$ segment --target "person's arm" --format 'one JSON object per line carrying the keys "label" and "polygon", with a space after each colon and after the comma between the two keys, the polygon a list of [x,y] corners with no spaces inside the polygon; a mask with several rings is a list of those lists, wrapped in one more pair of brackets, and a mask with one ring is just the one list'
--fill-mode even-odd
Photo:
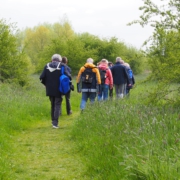
{"label": "person's arm", "polygon": [[112,74],[110,69],[108,69],[108,75],[110,88],[111,90],[113,87],[113,79]]}
{"label": "person's arm", "polygon": [[83,67],[81,67],[78,73],[76,81],[77,83],[77,92],[80,93],[81,91],[81,76],[83,71],[84,73],[85,68]]}
{"label": "person's arm", "polygon": [[45,73],[46,67],[47,66],[45,66],[39,78],[41,82],[41,83],[45,85],[46,81],[45,79],[46,79]]}
{"label": "person's arm", "polygon": [[133,85],[135,84],[135,80],[134,75],[133,73],[132,79]]}
{"label": "person's arm", "polygon": [[100,93],[101,89],[101,78],[100,73],[98,68],[95,68],[95,71],[97,83],[97,93]]}
{"label": "person's arm", "polygon": [[68,69],[67,65],[61,65],[64,66],[64,74],[68,76],[71,81],[72,79],[72,77]]}
{"label": "person's arm", "polygon": [[128,73],[127,74],[127,70],[125,66],[124,69],[125,76],[127,79],[127,85],[130,86],[131,86]]}

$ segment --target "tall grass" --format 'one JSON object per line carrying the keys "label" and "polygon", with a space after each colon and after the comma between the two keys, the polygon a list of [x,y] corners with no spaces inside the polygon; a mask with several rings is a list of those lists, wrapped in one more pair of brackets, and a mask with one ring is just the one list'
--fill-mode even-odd
{"label": "tall grass", "polygon": [[[40,83],[38,75],[33,75],[31,79],[29,86],[23,88],[14,84],[6,84],[0,83],[0,180],[7,180],[16,179],[19,174],[19,171],[25,172],[27,167],[22,165],[18,165],[21,167],[14,167],[16,163],[14,161],[19,158],[15,157],[17,153],[22,162],[25,163],[27,160],[23,153],[19,153],[19,149],[23,148],[19,140],[15,141],[15,137],[21,137],[26,132],[30,129],[36,128],[37,124],[38,123],[42,124],[41,121],[49,121],[49,124],[51,124],[50,119],[50,103],[48,98],[45,94],[45,90],[44,86]],[[72,117],[77,113],[74,113],[79,110],[80,94],[75,93],[77,92],[72,92],[71,102],[73,113]],[[62,112],[63,116],[66,115],[65,102],[65,98],[63,98],[63,105]],[[37,144],[40,143],[41,139],[37,139]],[[29,166],[33,166],[33,164],[29,164]],[[42,134],[41,129],[39,133]],[[51,173],[50,176],[54,176]]]}
{"label": "tall grass", "polygon": [[[84,112],[78,116],[81,95],[73,91],[71,100],[73,113],[75,118],[70,138],[75,141],[78,147],[78,151],[82,154],[84,161],[88,168],[85,176],[88,175],[89,179],[116,180],[138,180],[145,179],[152,180],[156,179],[160,180],[171,179],[180,179],[180,163],[179,159],[180,153],[180,116],[179,112],[180,108],[175,108],[162,106],[156,107],[149,105],[143,105],[147,94],[150,88],[155,84],[149,81],[142,85],[139,81],[144,79],[143,75],[136,77],[137,83],[131,93],[129,98],[98,103],[97,102],[92,106],[88,103]],[[13,171],[20,170],[24,171],[23,166],[20,168],[14,167],[11,158],[15,154],[16,149],[11,146],[17,142],[10,143],[14,140],[14,135],[22,133],[29,128],[34,127],[38,121],[50,121],[50,104],[48,99],[45,95],[45,89],[39,81],[38,76],[33,76],[29,87],[22,88],[15,85],[0,84],[0,180],[17,179]],[[66,114],[65,104],[61,113]]]}
{"label": "tall grass", "polygon": [[[14,179],[10,176],[12,176],[11,171],[13,168],[10,157],[13,152],[13,148],[11,146],[11,140],[13,135],[21,132],[31,126],[35,125],[36,122],[40,120],[47,120],[47,116],[49,116],[49,105],[45,96],[44,95],[44,89],[40,88],[41,84],[38,80],[37,76],[32,77],[32,84],[27,88],[21,89],[23,88],[13,84],[0,84],[0,180]],[[43,92],[43,96],[41,95]]]}
{"label": "tall grass", "polygon": [[153,83],[148,83],[144,84],[137,84],[135,88],[132,90],[130,98],[126,98],[118,100],[96,103],[91,106],[88,104],[85,110],[76,122],[73,129],[72,134],[78,145],[80,151],[84,154],[85,162],[87,163],[89,176],[93,179],[111,180],[109,179],[117,180],[121,179],[134,180],[152,180],[156,179],[160,180],[171,179],[180,179],[180,162],[179,158],[180,154],[180,108],[173,109],[175,108],[161,106],[157,107],[150,105],[144,105],[144,95]]}

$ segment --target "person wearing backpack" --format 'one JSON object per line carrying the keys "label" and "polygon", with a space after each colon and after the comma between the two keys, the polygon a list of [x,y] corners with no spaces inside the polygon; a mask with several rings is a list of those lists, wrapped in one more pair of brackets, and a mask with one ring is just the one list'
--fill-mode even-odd
{"label": "person wearing backpack", "polygon": [[99,71],[97,67],[93,64],[93,60],[92,58],[88,58],[84,66],[81,67],[78,73],[77,80],[77,91],[78,93],[82,93],[81,103],[80,104],[80,109],[83,111],[85,109],[86,103],[88,100],[89,99],[92,104],[95,100],[97,93],[99,93],[100,92],[101,80]]}
{"label": "person wearing backpack", "polygon": [[110,90],[113,89],[113,79],[111,71],[108,66],[108,61],[106,59],[102,59],[98,67],[99,71],[100,71],[101,81],[101,89],[99,94],[98,95],[98,101],[107,100],[108,98],[108,93],[110,88]]}
{"label": "person wearing backpack", "polygon": [[[72,88],[72,83],[70,80],[70,85],[71,89],[69,90],[67,94],[65,94],[66,104],[66,109],[67,115],[71,115],[72,113],[70,99],[71,90],[75,90]],[[67,65],[68,61],[67,57],[62,57],[62,63],[66,64],[67,66],[67,70],[69,73],[70,75],[72,73],[71,68]]]}
{"label": "person wearing backpack", "polygon": [[50,62],[45,65],[43,70],[39,78],[40,78],[41,83],[45,86],[46,90],[46,96],[48,96],[51,104],[51,113],[52,127],[55,128],[59,128],[58,124],[59,122],[60,111],[62,102],[62,94],[59,90],[59,84],[60,86],[59,78],[61,75],[61,68],[64,67],[64,74],[66,74],[71,80],[71,75],[69,74],[67,70],[67,66],[65,64],[61,63],[62,58],[61,55],[57,54],[54,54],[51,59],[51,62]]}
{"label": "person wearing backpack", "polygon": [[129,96],[130,95],[130,91],[133,87],[135,83],[135,80],[134,75],[132,69],[131,69],[129,64],[128,63],[124,63],[124,65],[126,68],[127,73],[129,78],[130,85],[128,85],[130,86],[126,85],[126,95]]}

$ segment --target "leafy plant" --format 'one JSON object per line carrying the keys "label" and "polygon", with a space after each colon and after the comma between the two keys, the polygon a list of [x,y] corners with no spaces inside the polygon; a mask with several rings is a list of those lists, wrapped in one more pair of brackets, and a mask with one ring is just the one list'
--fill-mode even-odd
{"label": "leafy plant", "polygon": [[[179,73],[180,65],[180,50],[179,52],[180,44],[180,35],[179,31],[180,27],[180,21],[179,17],[180,9],[179,4],[177,0],[161,1],[157,5],[150,0],[144,0],[144,6],[138,8],[144,12],[140,17],[140,20],[136,20],[128,24],[131,25],[137,23],[142,26],[151,25],[154,29],[153,35],[143,44],[148,45],[145,54],[149,61],[148,62],[150,66],[152,73],[149,79],[156,80],[157,84],[152,90],[148,97],[151,103],[153,102],[159,104],[163,102],[163,104],[170,102],[175,105],[179,105],[180,101],[178,95],[180,91],[180,88],[177,84],[172,90],[172,83],[179,83],[180,71]],[[172,91],[177,93],[174,93],[174,98],[171,94]]]}

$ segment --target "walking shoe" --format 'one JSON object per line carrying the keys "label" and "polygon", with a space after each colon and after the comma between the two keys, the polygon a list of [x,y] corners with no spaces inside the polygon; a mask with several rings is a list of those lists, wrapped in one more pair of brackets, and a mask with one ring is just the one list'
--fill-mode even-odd
{"label": "walking shoe", "polygon": [[53,125],[52,128],[57,129],[60,127],[58,126]]}
{"label": "walking shoe", "polygon": [[70,115],[72,114],[72,111],[71,111],[67,114]]}

